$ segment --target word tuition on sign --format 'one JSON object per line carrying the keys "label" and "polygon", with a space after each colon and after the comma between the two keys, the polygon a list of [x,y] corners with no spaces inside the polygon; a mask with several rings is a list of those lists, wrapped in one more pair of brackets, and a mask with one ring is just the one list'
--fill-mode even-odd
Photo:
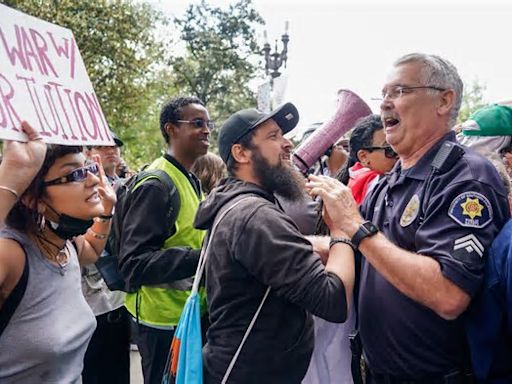
{"label": "word tuition on sign", "polygon": [[71,30],[47,22],[0,4],[0,91],[0,139],[27,140],[21,129],[21,121],[26,120],[39,131],[46,142],[51,143],[73,145],[114,145],[111,134],[99,102],[96,96]]}

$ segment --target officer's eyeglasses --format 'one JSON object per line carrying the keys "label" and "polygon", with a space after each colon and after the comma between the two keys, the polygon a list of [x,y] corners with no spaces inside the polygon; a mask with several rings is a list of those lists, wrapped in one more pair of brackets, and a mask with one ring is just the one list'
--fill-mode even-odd
{"label": "officer's eyeglasses", "polygon": [[86,180],[88,173],[90,173],[95,175],[99,175],[99,165],[94,162],[83,167],[77,168],[73,170],[68,174],[55,179],[50,180],[43,183],[45,186],[49,186],[63,184],[73,182],[83,182]]}
{"label": "officer's eyeglasses", "polygon": [[370,147],[365,147],[361,148],[371,152],[377,150],[383,150],[384,152],[385,157],[388,158],[393,159],[391,158],[396,158],[397,156],[396,152],[389,146],[368,146]]}
{"label": "officer's eyeglasses", "polygon": [[382,101],[387,98],[391,100],[395,100],[401,98],[405,94],[409,94],[413,92],[418,89],[429,89],[441,92],[446,91],[446,89],[440,87],[428,85],[429,86],[406,86],[398,85],[396,86],[392,86],[387,89],[382,91],[381,97],[372,98],[372,100]]}
{"label": "officer's eyeglasses", "polygon": [[207,127],[208,129],[212,130],[215,128],[215,124],[213,121],[201,119],[196,119],[192,120],[176,120],[177,123],[185,123],[192,124],[194,127],[199,128]]}

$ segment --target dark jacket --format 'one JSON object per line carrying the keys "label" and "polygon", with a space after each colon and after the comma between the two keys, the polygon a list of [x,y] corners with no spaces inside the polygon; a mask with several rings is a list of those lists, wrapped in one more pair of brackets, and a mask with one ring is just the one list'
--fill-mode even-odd
{"label": "dark jacket", "polygon": [[218,227],[210,245],[205,274],[209,313],[211,325],[207,333],[207,341],[203,353],[206,383],[219,383],[269,285],[271,291],[233,369],[229,383],[300,383],[307,370],[314,343],[313,324],[310,313],[333,322],[342,322],[346,319],[347,307],[343,282],[335,275],[325,271],[318,255],[313,252],[311,244],[302,236],[293,222],[276,204],[274,197],[256,185],[230,178],[223,181],[220,187],[214,190],[200,206],[194,223],[198,229],[210,229],[218,213],[225,209],[241,198],[251,196],[226,215]]}
{"label": "dark jacket", "polygon": [[[164,185],[158,179],[149,179],[133,191],[131,203],[128,210],[125,214],[120,241],[119,267],[122,275],[133,286],[164,284],[183,279],[194,275],[201,250],[185,247],[174,247],[162,249],[165,240],[176,232],[175,222],[180,208],[179,192],[175,189],[172,195],[167,194]],[[164,154],[166,159],[183,172],[199,195],[201,194],[199,181],[194,175],[185,170],[181,164],[169,154]],[[172,215],[167,214],[172,211]]]}
{"label": "dark jacket", "polygon": [[483,382],[496,384],[512,382],[512,221],[510,219],[493,242],[486,262],[484,279],[482,289],[472,302],[467,315],[467,332],[474,373],[477,379]]}

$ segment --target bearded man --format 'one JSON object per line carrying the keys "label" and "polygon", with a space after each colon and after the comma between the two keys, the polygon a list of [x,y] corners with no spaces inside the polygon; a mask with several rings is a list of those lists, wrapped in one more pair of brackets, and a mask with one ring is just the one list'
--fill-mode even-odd
{"label": "bearded man", "polygon": [[[218,383],[227,379],[234,383],[300,383],[307,370],[314,343],[312,314],[333,322],[345,322],[354,282],[354,256],[351,246],[342,240],[333,239],[328,261],[325,267],[308,240],[302,236],[294,222],[283,211],[274,197],[274,192],[290,200],[304,198],[304,178],[288,164],[292,143],[283,136],[298,124],[298,111],[290,102],[268,114],[253,110],[242,110],[231,116],[222,126],[219,136],[219,151],[230,175],[201,204],[196,216],[195,227],[210,230],[216,220],[218,224],[210,243],[206,264],[206,285],[210,326],[207,333],[207,342],[203,350],[205,383]],[[340,230],[333,227],[330,234],[342,238],[348,237]],[[237,202],[236,209],[227,210]],[[225,212],[222,220],[216,219]],[[240,346],[240,354],[234,358]]]}

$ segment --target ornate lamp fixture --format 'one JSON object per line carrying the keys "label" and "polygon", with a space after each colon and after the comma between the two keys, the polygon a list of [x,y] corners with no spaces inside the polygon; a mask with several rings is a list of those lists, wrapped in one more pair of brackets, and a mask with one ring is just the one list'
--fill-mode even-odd
{"label": "ornate lamp fixture", "polygon": [[288,33],[289,22],[287,20],[285,23],[285,33],[281,36],[281,40],[283,44],[282,52],[278,52],[278,43],[276,38],[275,42],[275,46],[274,51],[275,52],[271,53],[271,48],[270,44],[267,39],[267,33],[265,30],[264,33],[265,41],[263,49],[265,60],[265,70],[267,75],[270,74],[271,78],[271,84],[273,84],[273,79],[280,76],[279,68],[284,64],[285,69],[286,68],[288,43],[290,39]]}

